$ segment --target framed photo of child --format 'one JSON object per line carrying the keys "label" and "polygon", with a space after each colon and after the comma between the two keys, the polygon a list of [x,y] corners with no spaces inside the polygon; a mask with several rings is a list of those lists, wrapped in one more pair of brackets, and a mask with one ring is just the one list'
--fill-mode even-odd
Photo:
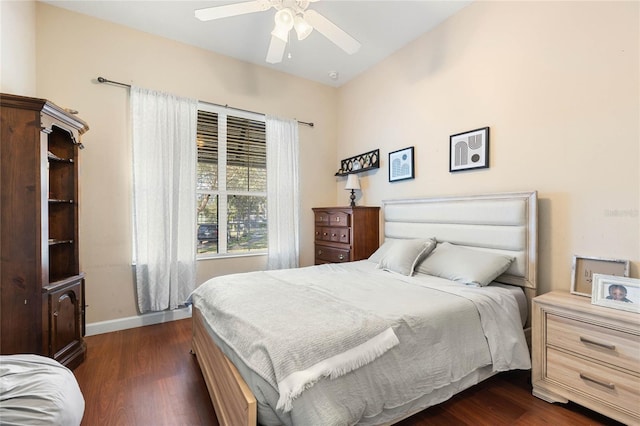
{"label": "framed photo of child", "polygon": [[640,313],[640,279],[601,274],[593,274],[593,281],[592,304],[617,309],[638,313]]}

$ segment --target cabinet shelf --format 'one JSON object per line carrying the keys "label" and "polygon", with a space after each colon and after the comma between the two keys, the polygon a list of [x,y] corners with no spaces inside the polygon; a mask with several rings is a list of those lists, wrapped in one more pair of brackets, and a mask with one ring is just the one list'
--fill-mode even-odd
{"label": "cabinet shelf", "polygon": [[66,163],[70,164],[74,163],[74,162],[73,158],[62,158],[57,156],[50,151],[48,151],[48,153],[47,157],[49,161],[49,162],[56,163],[62,163],[62,164]]}
{"label": "cabinet shelf", "polygon": [[49,239],[48,242],[49,246],[51,246],[63,244],[71,244],[75,241],[71,239]]}
{"label": "cabinet shelf", "polygon": [[84,278],[84,273],[80,273],[80,274],[68,276],[62,276],[55,278],[49,282],[47,286],[43,287],[43,292],[49,292],[58,290],[66,286],[72,285]]}

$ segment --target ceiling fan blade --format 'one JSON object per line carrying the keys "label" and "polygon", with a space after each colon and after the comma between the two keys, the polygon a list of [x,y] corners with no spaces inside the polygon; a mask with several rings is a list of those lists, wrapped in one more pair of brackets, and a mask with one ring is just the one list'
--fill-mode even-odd
{"label": "ceiling fan blade", "polygon": [[267,1],[257,0],[251,1],[206,8],[195,10],[195,17],[202,21],[206,21],[228,17],[245,14],[268,10],[271,6]]}
{"label": "ceiling fan blade", "polygon": [[304,14],[304,18],[319,32],[350,55],[358,51],[361,46],[359,42],[352,37],[322,15],[313,10],[307,10]]}
{"label": "ceiling fan blade", "polygon": [[286,42],[275,36],[271,36],[271,40],[267,54],[266,61],[273,64],[281,62],[284,55],[285,50],[286,46]]}

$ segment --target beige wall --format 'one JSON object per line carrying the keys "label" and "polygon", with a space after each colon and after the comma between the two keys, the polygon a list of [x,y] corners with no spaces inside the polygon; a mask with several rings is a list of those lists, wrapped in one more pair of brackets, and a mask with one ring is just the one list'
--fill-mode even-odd
{"label": "beige wall", "polygon": [[36,96],[36,58],[35,23],[35,1],[18,1],[0,0],[0,92],[30,96]]}
{"label": "beige wall", "polygon": [[[91,128],[84,139],[87,148],[81,153],[81,260],[87,275],[88,323],[136,315],[131,264],[130,147],[128,136],[127,90],[94,83],[97,76],[215,102],[317,123],[315,128],[300,127],[302,168],[302,265],[312,264],[311,206],[348,203],[343,180],[332,177],[341,159],[380,147],[382,168],[364,175],[358,204],[380,205],[381,199],[504,191],[539,190],[540,207],[540,292],[569,288],[571,259],[574,254],[631,259],[633,277],[640,277],[640,167],[639,4],[635,2],[482,2],[473,4],[366,73],[337,90],[43,4],[37,4],[37,96],[48,98],[63,106],[78,109]],[[448,173],[448,135],[485,126],[491,126],[490,169],[456,174]],[[416,147],[416,179],[390,184],[387,177],[387,152],[410,146]],[[262,268],[264,256],[200,262],[198,269],[199,282],[213,275]]]}
{"label": "beige wall", "polygon": [[[632,260],[631,276],[640,277],[640,133],[639,2],[476,2],[339,90],[338,159],[380,147],[382,168],[363,177],[359,204],[379,205],[383,199],[458,194],[539,190],[539,293],[555,289],[570,290],[572,255],[619,258]],[[453,174],[448,172],[449,135],[486,126],[490,126],[490,169]],[[388,152],[415,145],[416,179],[389,184],[387,166]]]}
{"label": "beige wall", "polygon": [[[37,3],[37,92],[39,97],[50,99],[61,106],[76,109],[91,128],[82,140],[86,147],[81,153],[81,184],[80,235],[81,265],[87,276],[87,322],[92,323],[137,315],[131,259],[131,150],[128,132],[128,89],[96,83],[95,79],[100,76],[117,81],[264,113],[314,122],[316,127],[300,126],[301,190],[303,194],[301,209],[301,265],[313,264],[313,221],[311,207],[320,204],[331,204],[335,197],[335,169],[336,89],[208,52],[203,50],[44,4]],[[217,275],[264,268],[265,256],[250,257],[198,262],[198,283]]]}

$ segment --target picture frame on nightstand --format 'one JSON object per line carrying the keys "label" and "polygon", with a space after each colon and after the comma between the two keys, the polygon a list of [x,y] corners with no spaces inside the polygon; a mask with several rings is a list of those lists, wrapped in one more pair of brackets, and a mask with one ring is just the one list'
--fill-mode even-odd
{"label": "picture frame on nightstand", "polygon": [[576,295],[587,297],[592,297],[593,279],[593,274],[604,274],[623,277],[628,277],[629,273],[629,260],[606,258],[578,256],[574,254],[572,265],[572,272],[570,293]]}
{"label": "picture frame on nightstand", "polygon": [[638,313],[640,313],[640,279],[601,274],[593,274],[593,281],[592,304],[617,309]]}

